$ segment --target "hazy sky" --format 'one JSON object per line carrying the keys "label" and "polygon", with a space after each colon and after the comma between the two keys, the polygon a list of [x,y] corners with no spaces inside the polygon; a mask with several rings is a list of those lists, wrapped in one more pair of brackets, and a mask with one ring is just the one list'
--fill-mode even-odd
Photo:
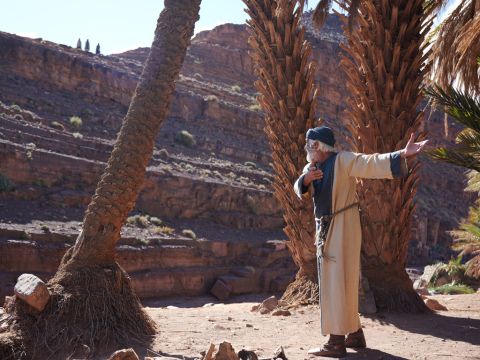
{"label": "hazy sky", "polygon": [[[0,31],[31,37],[41,37],[47,40],[76,47],[77,39],[81,37],[83,45],[88,37],[90,44],[90,49],[94,50],[97,43],[100,43],[102,53],[107,54],[120,52],[151,44],[158,16],[163,6],[163,0],[138,0],[134,2],[130,0],[84,0],[80,1],[62,0],[0,0],[0,5],[3,1],[0,13]],[[201,5],[200,18],[196,25],[196,32],[210,29],[220,24],[229,22],[236,23],[244,23],[247,16],[244,10],[244,3],[240,0],[203,0]],[[310,0],[310,7],[316,4],[319,0]]]}

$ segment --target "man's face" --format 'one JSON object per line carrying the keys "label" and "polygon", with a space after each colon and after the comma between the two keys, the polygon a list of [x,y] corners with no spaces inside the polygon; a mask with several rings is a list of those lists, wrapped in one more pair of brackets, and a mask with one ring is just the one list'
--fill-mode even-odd
{"label": "man's face", "polygon": [[306,142],[305,149],[307,153],[307,161],[310,162],[315,162],[320,161],[322,152],[323,151],[319,150],[320,145],[318,141],[313,140],[309,139],[306,139]]}

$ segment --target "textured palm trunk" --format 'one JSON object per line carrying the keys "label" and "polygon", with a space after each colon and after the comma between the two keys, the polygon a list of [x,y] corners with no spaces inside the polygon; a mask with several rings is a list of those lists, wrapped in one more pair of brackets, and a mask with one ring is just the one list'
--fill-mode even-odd
{"label": "textured palm trunk", "polygon": [[249,42],[252,48],[251,55],[255,65],[255,71],[259,79],[255,84],[260,93],[259,102],[265,112],[265,131],[271,147],[275,174],[274,185],[275,195],[284,210],[284,217],[286,224],[284,231],[288,237],[287,245],[299,270],[295,280],[288,288],[282,299],[293,305],[318,302],[318,283],[316,267],[316,251],[314,245],[314,223],[312,205],[310,201],[300,201],[293,191],[293,184],[306,163],[304,149],[306,129],[312,127],[314,120],[314,100],[316,93],[314,82],[314,67],[310,60],[311,48],[304,38],[304,30],[299,23],[303,12],[304,0],[244,0],[250,19],[248,23],[251,33]]}
{"label": "textured palm trunk", "polygon": [[100,351],[139,342],[149,342],[156,329],[156,324],[146,314],[132,289],[130,279],[123,269],[115,262],[115,246],[120,237],[120,230],[135,202],[142,185],[147,165],[151,157],[157,132],[167,114],[177,78],[182,66],[198,15],[201,0],[165,0],[165,6],[159,18],[152,47],[143,72],[108,163],[85,215],[83,229],[74,246],[68,251],[55,275],[48,284],[51,295],[50,301],[42,313],[32,318],[22,304],[18,303],[15,310],[17,320],[10,337],[0,337],[0,358],[6,354],[16,359],[73,358],[91,358]]}
{"label": "textured palm trunk", "polygon": [[[430,16],[423,8],[424,0],[370,0],[361,2],[357,17],[357,27],[347,33],[348,43],[344,48],[347,54],[341,61],[346,74],[348,90],[351,94],[345,118],[351,134],[350,142],[356,151],[367,153],[382,153],[400,149],[406,145],[410,133],[418,131],[423,120],[423,112],[418,110],[421,99],[421,85],[425,73],[424,60],[428,55],[423,46],[424,38],[431,25]],[[411,162],[409,175],[401,180],[364,180],[357,186],[361,205],[363,235],[362,258],[363,273],[368,279],[379,308],[400,311],[425,311],[426,307],[414,290],[405,269],[414,205],[413,201],[418,181],[418,162]],[[425,138],[425,134],[417,134],[417,141]]]}
{"label": "textured palm trunk", "polygon": [[161,125],[167,114],[177,78],[182,66],[198,15],[200,0],[165,0],[165,7],[159,18],[153,43],[142,76],[135,92],[112,153],[84,218],[83,230],[75,245],[71,260],[85,260],[91,264],[109,263],[114,260],[115,246],[120,237],[120,230],[135,203],[143,181],[147,165],[152,155],[156,136]]}

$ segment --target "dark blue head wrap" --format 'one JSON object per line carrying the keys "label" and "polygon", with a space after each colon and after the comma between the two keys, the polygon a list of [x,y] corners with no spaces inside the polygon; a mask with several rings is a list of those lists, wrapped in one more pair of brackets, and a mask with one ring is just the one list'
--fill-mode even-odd
{"label": "dark blue head wrap", "polygon": [[332,147],[335,145],[335,139],[333,131],[329,127],[325,126],[322,126],[314,128],[308,130],[306,134],[306,138],[309,139],[313,140],[317,140]]}

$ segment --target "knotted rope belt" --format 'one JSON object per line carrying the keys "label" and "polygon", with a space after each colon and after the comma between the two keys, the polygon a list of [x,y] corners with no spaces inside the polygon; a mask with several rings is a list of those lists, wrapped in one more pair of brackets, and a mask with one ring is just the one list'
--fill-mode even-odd
{"label": "knotted rope belt", "polygon": [[359,206],[359,202],[356,202],[349,205],[336,211],[331,214],[324,215],[319,218],[315,218],[318,225],[319,223],[318,230],[316,231],[315,242],[317,246],[317,256],[324,258],[327,260],[333,260],[333,258],[326,255],[324,251],[326,245],[328,232],[330,227],[331,221],[335,216],[351,208]]}

